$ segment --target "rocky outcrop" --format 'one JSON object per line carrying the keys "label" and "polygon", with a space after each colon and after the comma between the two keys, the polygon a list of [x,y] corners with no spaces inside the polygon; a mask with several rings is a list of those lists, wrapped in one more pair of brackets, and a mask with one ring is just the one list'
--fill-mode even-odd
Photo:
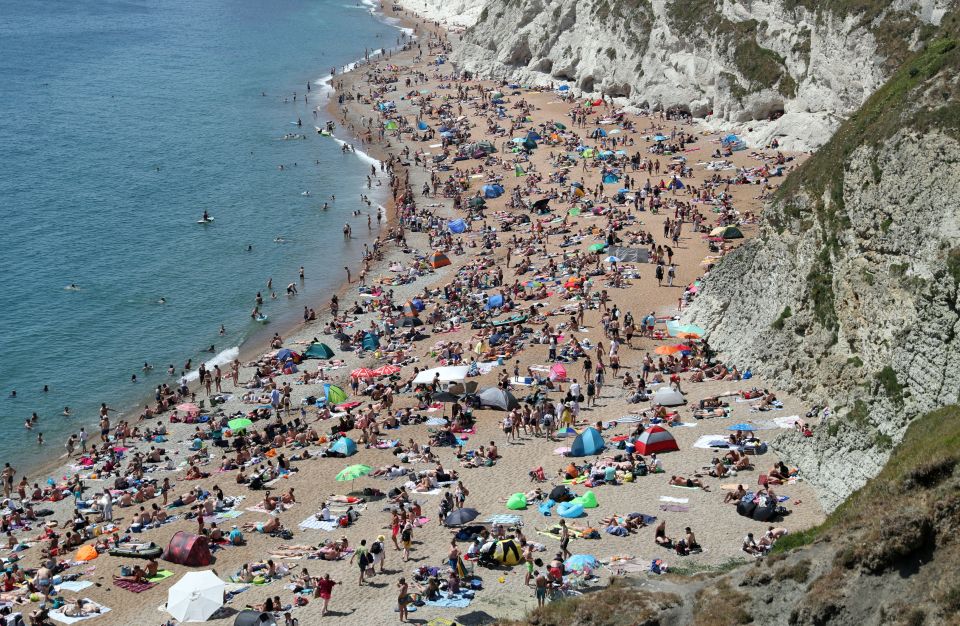
{"label": "rocky outcrop", "polygon": [[877,472],[913,417],[958,400],[960,392],[960,153],[960,52],[957,38],[949,36],[930,43],[921,55],[910,61],[841,128],[829,143],[786,181],[766,213],[759,237],[724,259],[708,276],[702,294],[688,313],[690,319],[710,329],[710,344],[727,360],[760,373],[780,386],[833,409],[834,414],[810,442],[783,436],[773,445],[815,483],[828,511]]}
{"label": "rocky outcrop", "polygon": [[[764,143],[776,135],[785,147],[799,149],[815,148],[825,142],[843,119],[861,105],[887,78],[890,68],[923,43],[954,0],[923,0],[919,2],[817,2],[810,0],[552,0],[491,0],[470,4],[470,16],[476,15],[476,23],[468,28],[452,59],[456,67],[484,75],[538,84],[568,84],[585,93],[606,95],[640,107],[681,107],[724,127],[738,127],[752,142]],[[449,19],[453,4],[436,0],[407,0],[407,7]]]}

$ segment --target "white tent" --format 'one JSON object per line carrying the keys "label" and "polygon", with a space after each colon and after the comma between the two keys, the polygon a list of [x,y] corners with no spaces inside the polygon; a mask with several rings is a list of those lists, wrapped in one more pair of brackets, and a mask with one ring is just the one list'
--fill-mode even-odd
{"label": "white tent", "polygon": [[685,404],[686,401],[680,392],[668,386],[664,386],[657,390],[653,395],[651,399],[652,403],[656,405],[669,406],[677,406]]}
{"label": "white tent", "polygon": [[464,381],[469,370],[469,366],[447,366],[423,370],[418,373],[412,384],[427,384],[432,383],[436,375],[439,374],[439,383],[461,382]]}
{"label": "white tent", "polygon": [[206,621],[223,605],[224,597],[225,583],[211,570],[195,572],[189,572],[168,590],[167,610],[178,622],[199,622]]}

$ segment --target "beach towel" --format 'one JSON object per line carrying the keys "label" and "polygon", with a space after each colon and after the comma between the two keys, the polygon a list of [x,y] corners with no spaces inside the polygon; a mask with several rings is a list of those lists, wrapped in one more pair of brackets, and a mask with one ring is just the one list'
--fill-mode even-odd
{"label": "beach towel", "polygon": [[689,512],[689,506],[677,504],[662,504],[658,507],[663,511],[676,512]]}
{"label": "beach towel", "polygon": [[699,437],[693,445],[694,448],[706,449],[717,448],[727,448],[728,444],[727,439],[722,435],[712,434],[714,435],[706,435]]}
{"label": "beach towel", "polygon": [[299,529],[305,529],[320,530],[330,532],[337,528],[337,523],[334,521],[323,521],[318,519],[314,516],[312,516],[299,523]]}
{"label": "beach towel", "polygon": [[159,582],[173,576],[175,574],[171,571],[167,570],[158,570],[156,576],[148,577],[147,580],[154,583]]}
{"label": "beach towel", "polygon": [[130,591],[134,593],[140,593],[156,586],[158,583],[150,582],[137,582],[130,580],[117,578],[113,580],[113,583],[116,587]]}
{"label": "beach towel", "polygon": [[66,616],[61,609],[49,611],[49,617],[54,620],[67,624],[71,624],[98,617],[106,613],[110,612],[111,608],[97,604],[100,609],[100,613],[93,613],[77,617]]}
{"label": "beach towel", "polygon": [[520,515],[512,514],[497,514],[489,517],[484,520],[483,523],[506,525],[513,525],[518,523],[522,523],[522,518]]}
{"label": "beach towel", "polygon": [[687,487],[689,486],[679,485],[669,485],[673,488],[678,488],[688,490],[700,490],[700,487],[693,486]]}
{"label": "beach towel", "polygon": [[800,418],[800,415],[793,415],[791,416],[783,416],[774,418],[771,422],[780,428],[792,429]]}
{"label": "beach towel", "polygon": [[690,500],[687,498],[680,498],[668,496],[660,496],[658,501],[665,502],[675,503],[682,504],[687,504]]}
{"label": "beach towel", "polygon": [[243,514],[244,511],[236,510],[219,512],[212,516],[204,516],[204,523],[209,524],[214,523],[221,524],[229,520],[235,519],[239,517]]}
{"label": "beach towel", "polygon": [[57,592],[64,591],[79,592],[89,587],[93,586],[94,583],[90,581],[79,580],[75,581],[66,581],[54,587]]}
{"label": "beach towel", "polygon": [[466,597],[462,595],[450,595],[441,593],[439,598],[435,600],[425,600],[425,605],[428,606],[442,608],[465,608],[469,606],[471,602],[471,598]]}

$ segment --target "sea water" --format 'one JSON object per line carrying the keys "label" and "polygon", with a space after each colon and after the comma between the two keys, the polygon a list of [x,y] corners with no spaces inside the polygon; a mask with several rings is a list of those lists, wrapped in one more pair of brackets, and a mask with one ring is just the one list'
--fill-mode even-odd
{"label": "sea water", "polygon": [[[386,186],[368,188],[371,161],[342,151],[339,143],[315,132],[331,115],[318,110],[331,67],[342,67],[375,49],[396,47],[400,31],[372,14],[370,5],[332,0],[100,0],[96,2],[0,0],[0,285],[0,458],[22,468],[61,453],[68,434],[96,423],[99,402],[127,409],[124,418],[135,418],[134,403],[150,398],[155,385],[179,380],[166,374],[171,363],[179,374],[187,360],[228,362],[252,335],[301,317],[304,305],[325,311],[330,293],[345,277],[343,266],[359,258],[368,234],[367,214],[376,230],[377,203],[384,201]],[[266,328],[250,319],[258,289],[265,299]],[[356,239],[344,243],[342,227],[350,222]],[[34,411],[41,417],[32,432],[23,425]],[[293,281],[301,294],[288,299],[284,289]],[[196,224],[205,210],[216,220],[208,225]],[[265,282],[272,277],[277,299],[272,301]],[[361,193],[372,197],[373,207],[361,202]],[[298,281],[299,267],[304,265],[306,281]],[[294,132],[306,139],[283,139]],[[60,415],[69,405],[73,418]],[[35,441],[42,430],[44,448]]]}

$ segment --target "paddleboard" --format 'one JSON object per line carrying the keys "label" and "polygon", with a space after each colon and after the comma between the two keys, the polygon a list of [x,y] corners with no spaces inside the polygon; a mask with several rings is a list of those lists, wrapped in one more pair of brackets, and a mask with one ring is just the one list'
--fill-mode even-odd
{"label": "paddleboard", "polygon": [[197,224],[205,225],[213,222],[215,218],[211,217],[210,217],[205,220],[203,219],[197,221]]}
{"label": "paddleboard", "polygon": [[268,316],[266,315],[262,315],[253,319],[258,322],[261,323],[267,323],[268,321]]}
{"label": "paddleboard", "polygon": [[314,126],[318,134],[325,136],[330,136],[331,132],[327,130],[320,127],[319,127]]}

